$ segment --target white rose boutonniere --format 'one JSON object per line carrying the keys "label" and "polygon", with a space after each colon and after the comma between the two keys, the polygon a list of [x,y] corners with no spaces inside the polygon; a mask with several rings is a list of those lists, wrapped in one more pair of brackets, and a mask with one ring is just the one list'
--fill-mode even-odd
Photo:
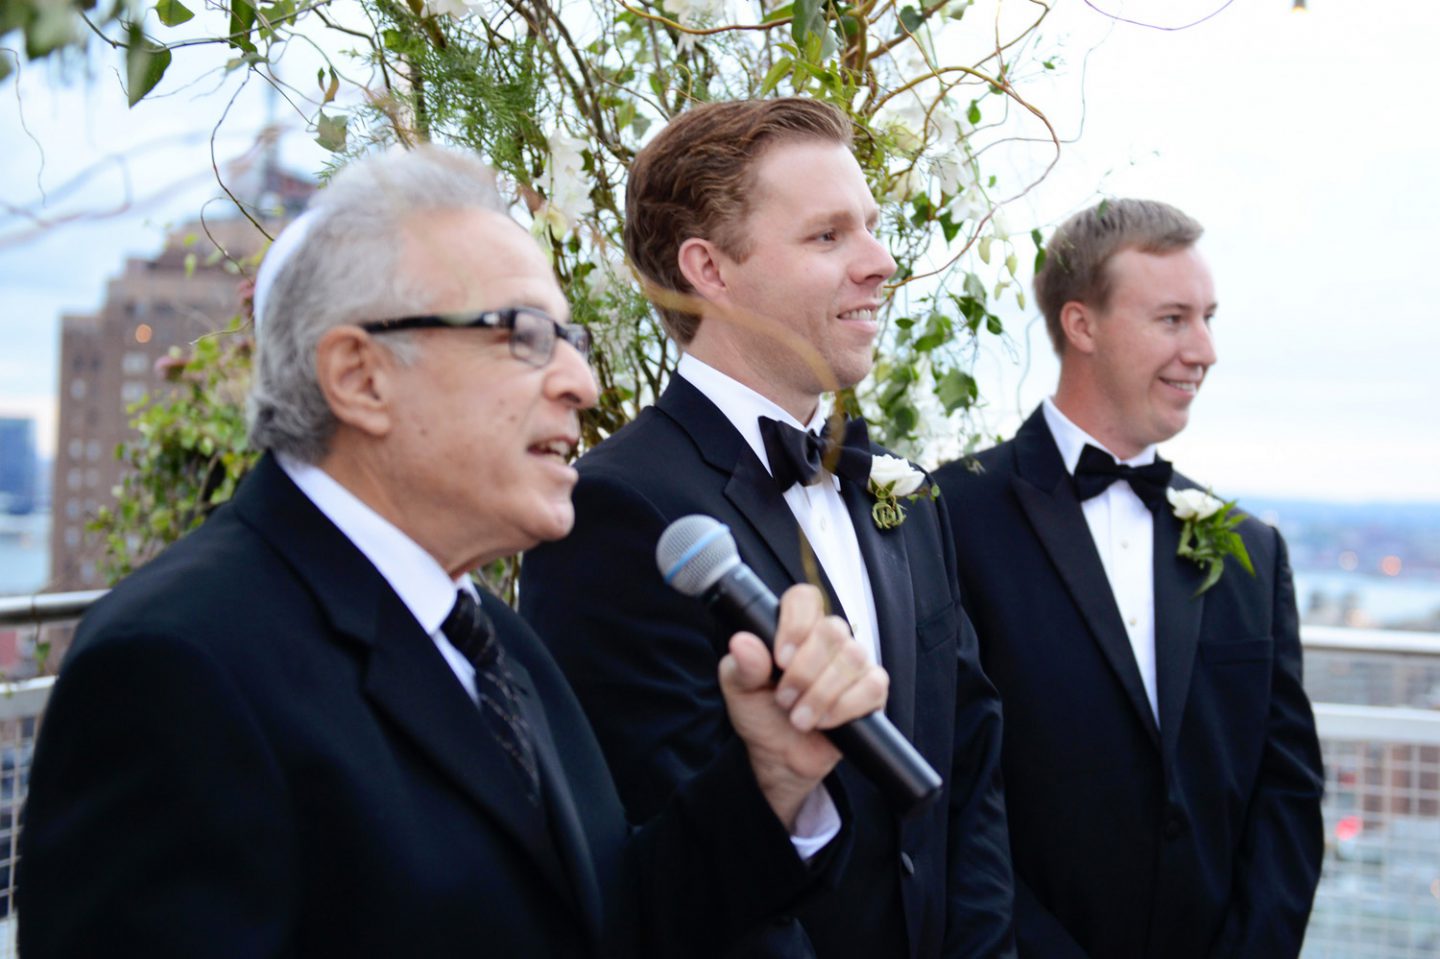
{"label": "white rose boutonniere", "polygon": [[905,508],[899,501],[902,496],[912,501],[923,495],[938,496],[938,490],[931,485],[926,493],[925,474],[904,459],[887,455],[876,455],[872,459],[868,490],[877,501],[872,508],[872,518],[879,529],[894,529],[905,520]]}
{"label": "white rose boutonniere", "polygon": [[1177,555],[1188,558],[1206,570],[1205,580],[1194,595],[1198,597],[1219,581],[1226,556],[1233,556],[1248,573],[1255,575],[1253,565],[1243,541],[1235,529],[1243,518],[1234,512],[1235,501],[1222,501],[1208,491],[1168,489],[1166,493],[1175,516],[1183,522]]}

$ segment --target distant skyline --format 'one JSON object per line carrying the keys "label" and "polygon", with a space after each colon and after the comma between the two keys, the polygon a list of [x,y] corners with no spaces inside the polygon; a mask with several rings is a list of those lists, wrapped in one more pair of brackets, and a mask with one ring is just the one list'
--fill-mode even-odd
{"label": "distant skyline", "polygon": [[[1044,26],[1036,49],[1061,55],[1057,79],[1025,89],[1071,142],[1052,176],[1009,212],[1011,223],[1053,225],[1103,195],[1147,195],[1174,203],[1206,224],[1202,248],[1215,274],[1221,308],[1215,324],[1220,359],[1196,402],[1188,431],[1162,449],[1182,470],[1224,494],[1331,500],[1440,501],[1440,387],[1432,368],[1440,351],[1440,272],[1434,262],[1434,224],[1440,217],[1440,133],[1433,123],[1431,46],[1440,33],[1440,5],[1414,0],[1391,0],[1382,6],[1312,0],[1306,13],[1291,13],[1291,0],[1243,0],[1189,30],[1166,32],[1110,21],[1084,2],[1061,3]],[[19,80],[26,124],[44,146],[44,185],[52,191],[97,157],[159,142],[129,165],[136,197],[162,192],[163,199],[124,217],[71,223],[16,241],[27,228],[21,216],[0,214],[0,415],[37,415],[44,452],[50,453],[59,313],[95,309],[126,256],[157,253],[167,224],[190,218],[218,191],[209,170],[208,129],[236,84],[213,73],[200,83],[128,112],[105,56],[106,71],[85,85],[64,88],[45,67],[28,66]],[[1027,370],[996,349],[985,355],[978,370],[990,429],[1008,434],[1054,385],[1056,364],[1034,310],[1005,317]],[[12,208],[37,205],[41,152],[21,129],[14,90],[0,86],[0,200]],[[1135,20],[1174,25],[1199,18],[1225,0],[1096,0],[1095,6]],[[265,122],[266,106],[257,83],[241,95],[216,144],[221,159],[242,152]],[[110,168],[89,187],[52,203],[45,212],[113,207],[122,179]],[[286,160],[298,170],[316,171],[326,156],[290,121]],[[1018,183],[1037,153],[1028,149],[1009,160]],[[990,14],[980,2],[965,15],[982,28]],[[1078,80],[1086,62],[1083,133]]]}

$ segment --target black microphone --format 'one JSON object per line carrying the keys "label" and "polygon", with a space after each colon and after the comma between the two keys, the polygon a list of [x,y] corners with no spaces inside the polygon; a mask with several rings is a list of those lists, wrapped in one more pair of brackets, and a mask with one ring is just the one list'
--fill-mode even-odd
{"label": "black microphone", "polygon": [[[664,580],[681,593],[702,599],[714,615],[731,628],[753,632],[773,650],[780,606],[775,595],[741,559],[728,527],[711,517],[697,514],[680,518],[669,525],[659,539],[656,552],[657,565]],[[944,781],[880,710],[833,729],[823,731],[848,759],[874,783],[901,816],[918,813],[940,793]]]}

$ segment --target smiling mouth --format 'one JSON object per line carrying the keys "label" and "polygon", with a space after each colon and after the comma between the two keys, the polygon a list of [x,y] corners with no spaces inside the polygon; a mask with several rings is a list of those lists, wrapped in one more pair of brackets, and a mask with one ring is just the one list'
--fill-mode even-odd
{"label": "smiling mouth", "polygon": [[838,318],[843,321],[848,321],[875,322],[878,312],[878,308],[870,307],[849,310],[838,314]]}
{"label": "smiling mouth", "polygon": [[1162,382],[1172,387],[1192,395],[1197,394],[1200,386],[1200,381],[1182,381],[1163,378],[1160,378]]}

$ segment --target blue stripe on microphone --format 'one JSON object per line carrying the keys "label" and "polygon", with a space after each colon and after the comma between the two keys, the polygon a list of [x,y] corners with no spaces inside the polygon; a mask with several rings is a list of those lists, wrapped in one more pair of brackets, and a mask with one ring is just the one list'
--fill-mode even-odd
{"label": "blue stripe on microphone", "polygon": [[673,580],[680,571],[713,541],[718,537],[729,534],[728,526],[717,521],[715,528],[701,537],[686,550],[664,576],[664,582],[668,585],[673,585]]}

